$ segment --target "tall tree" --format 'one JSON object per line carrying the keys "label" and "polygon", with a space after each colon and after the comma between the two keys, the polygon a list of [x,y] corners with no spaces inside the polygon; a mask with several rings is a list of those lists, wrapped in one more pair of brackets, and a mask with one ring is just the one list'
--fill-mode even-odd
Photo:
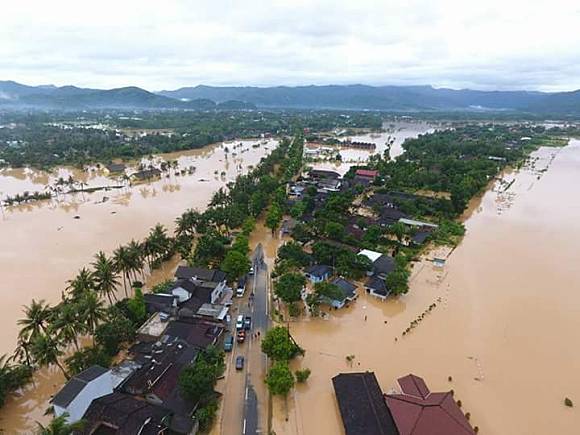
{"label": "tall tree", "polygon": [[116,270],[114,261],[106,256],[104,252],[100,251],[95,257],[95,261],[92,263],[93,269],[93,274],[95,289],[102,297],[107,297],[111,306],[114,298],[116,301],[116,290],[119,283]]}
{"label": "tall tree", "polygon": [[33,299],[30,305],[24,307],[25,318],[17,320],[17,323],[22,327],[19,334],[25,342],[29,342],[35,339],[41,332],[46,334],[48,324],[52,314],[51,308],[46,303],[44,300],[36,301]]}

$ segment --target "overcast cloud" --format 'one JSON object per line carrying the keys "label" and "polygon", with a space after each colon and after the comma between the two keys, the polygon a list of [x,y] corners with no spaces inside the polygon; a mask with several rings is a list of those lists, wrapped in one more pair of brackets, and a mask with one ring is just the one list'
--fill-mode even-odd
{"label": "overcast cloud", "polygon": [[580,88],[580,0],[494,0],[478,1],[432,0],[266,1],[104,0],[93,2],[55,0],[49,1],[3,0],[0,4],[0,79],[10,79],[29,84],[50,84],[105,88],[135,85],[151,90],[171,89],[199,84],[222,85],[283,85],[363,83],[375,85],[430,84],[439,87],[491,89],[569,90]]}

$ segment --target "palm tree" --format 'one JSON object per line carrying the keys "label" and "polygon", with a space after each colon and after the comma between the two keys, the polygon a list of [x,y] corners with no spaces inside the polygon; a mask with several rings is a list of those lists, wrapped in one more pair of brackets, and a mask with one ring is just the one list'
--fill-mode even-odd
{"label": "palm tree", "polygon": [[87,327],[88,330],[93,336],[94,341],[94,332],[99,323],[106,319],[106,310],[103,305],[103,302],[93,293],[87,293],[80,302],[79,307],[80,318]]}
{"label": "palm tree", "polygon": [[49,424],[50,425],[45,426],[37,422],[38,428],[37,435],[70,435],[77,431],[81,431],[86,423],[82,420],[69,424],[67,421],[68,413],[65,413],[60,416],[53,419]]}
{"label": "palm tree", "polygon": [[145,262],[144,257],[143,246],[139,243],[134,240],[131,240],[127,247],[130,253],[132,267],[131,269],[134,275],[135,280],[137,276],[137,273],[141,273],[142,278],[144,278],[144,270]]}
{"label": "palm tree", "polygon": [[31,348],[31,355],[34,361],[41,367],[47,367],[54,364],[60,368],[66,378],[69,379],[70,377],[65,369],[60,362],[59,359],[64,353],[57,339],[47,334],[40,334],[33,340]]}
{"label": "palm tree", "polygon": [[52,311],[48,304],[43,300],[37,302],[33,299],[30,305],[24,307],[25,318],[17,320],[17,324],[22,326],[19,335],[24,341],[29,342],[33,340],[41,333],[46,333],[48,324],[52,315]]}
{"label": "palm tree", "polygon": [[67,344],[73,343],[78,352],[80,349],[78,341],[78,336],[86,330],[86,325],[79,318],[79,305],[76,303],[68,303],[64,302],[56,307],[56,316],[52,325],[51,325],[57,335],[58,340]]}
{"label": "palm tree", "polygon": [[132,269],[132,263],[131,254],[128,248],[124,246],[120,246],[113,252],[113,259],[115,266],[115,268],[118,273],[122,273],[125,292],[127,299],[128,297],[127,286],[127,282],[130,278],[129,274]]}
{"label": "palm tree", "polygon": [[95,260],[92,264],[94,270],[93,273],[93,277],[96,291],[102,296],[106,296],[108,299],[111,305],[113,305],[113,297],[116,301],[116,289],[119,284],[117,277],[117,273],[115,269],[115,263],[106,256],[104,252],[100,251],[95,256]]}
{"label": "palm tree", "polygon": [[67,281],[68,285],[67,289],[71,294],[72,298],[76,300],[77,299],[81,298],[84,293],[91,291],[95,289],[95,284],[92,273],[88,269],[83,267],[74,279]]}

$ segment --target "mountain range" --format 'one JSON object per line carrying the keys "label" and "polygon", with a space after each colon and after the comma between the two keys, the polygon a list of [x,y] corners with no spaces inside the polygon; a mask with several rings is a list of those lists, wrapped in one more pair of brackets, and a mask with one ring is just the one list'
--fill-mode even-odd
{"label": "mountain range", "polygon": [[0,81],[0,107],[28,108],[83,109],[130,109],[246,110],[261,109],[327,109],[397,111],[451,111],[470,110],[507,111],[552,114],[580,114],[580,91],[551,93],[523,91],[481,91],[465,89],[457,90],[424,86],[378,86],[356,85],[249,87],[217,87],[201,85],[154,93],[137,87],[128,87],[105,90],[82,88],[71,86],[29,86],[10,81]]}

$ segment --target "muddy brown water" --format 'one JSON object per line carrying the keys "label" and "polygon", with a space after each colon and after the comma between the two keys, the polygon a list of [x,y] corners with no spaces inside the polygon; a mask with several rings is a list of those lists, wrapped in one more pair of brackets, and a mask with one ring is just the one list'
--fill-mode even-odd
{"label": "muddy brown water", "polygon": [[[274,401],[274,430],[276,434],[344,434],[330,378],[341,372],[368,370],[375,372],[383,390],[389,392],[398,377],[411,373],[422,376],[433,391],[453,389],[465,412],[471,412],[471,421],[483,434],[513,435],[578,434],[580,415],[577,407],[567,408],[564,404],[565,396],[580,404],[580,281],[577,274],[580,254],[580,141],[574,140],[563,149],[544,148],[535,153],[535,166],[503,174],[506,181],[498,183],[479,200],[466,222],[467,234],[460,246],[451,254],[442,270],[434,268],[429,260],[444,253],[431,253],[414,266],[410,292],[402,297],[382,302],[363,293],[350,308],[331,312],[328,319],[303,320],[289,324],[291,333],[306,350],[306,356],[293,362],[293,368],[308,367],[313,371],[306,385],[299,385],[285,403],[281,400]],[[404,338],[401,333],[433,303],[438,305]],[[352,365],[346,361],[346,355],[355,355]],[[504,187],[515,179],[506,192]]]}
{"label": "muddy brown water", "polygon": [[[223,145],[213,145],[199,150],[161,155],[165,160],[177,159],[182,167],[196,166],[196,171],[191,175],[170,177],[117,190],[61,195],[58,200],[41,201],[28,205],[6,208],[0,216],[0,299],[2,303],[0,353],[13,353],[18,331],[17,320],[22,317],[22,306],[34,299],[43,299],[52,304],[58,302],[68,280],[82,267],[90,263],[94,254],[100,250],[110,253],[121,244],[133,239],[143,239],[155,223],[163,223],[171,232],[176,217],[188,208],[205,209],[214,192],[241,173],[247,173],[249,166],[254,166],[278,144],[273,140],[256,148],[252,147],[257,141],[241,141],[244,146],[233,149],[233,144],[228,144],[229,152],[226,157]],[[35,420],[47,421],[43,414],[50,398],[62,385],[63,379],[58,370],[41,370],[35,377],[36,382],[15,397],[10,398],[0,412],[0,428],[7,433],[32,433],[36,427]],[[61,167],[53,175],[28,169],[0,171],[0,190],[5,194],[41,190],[44,184],[69,175],[92,186],[118,182],[108,179],[102,171],[83,172]],[[152,283],[163,281],[176,264],[175,260],[152,274]]]}

